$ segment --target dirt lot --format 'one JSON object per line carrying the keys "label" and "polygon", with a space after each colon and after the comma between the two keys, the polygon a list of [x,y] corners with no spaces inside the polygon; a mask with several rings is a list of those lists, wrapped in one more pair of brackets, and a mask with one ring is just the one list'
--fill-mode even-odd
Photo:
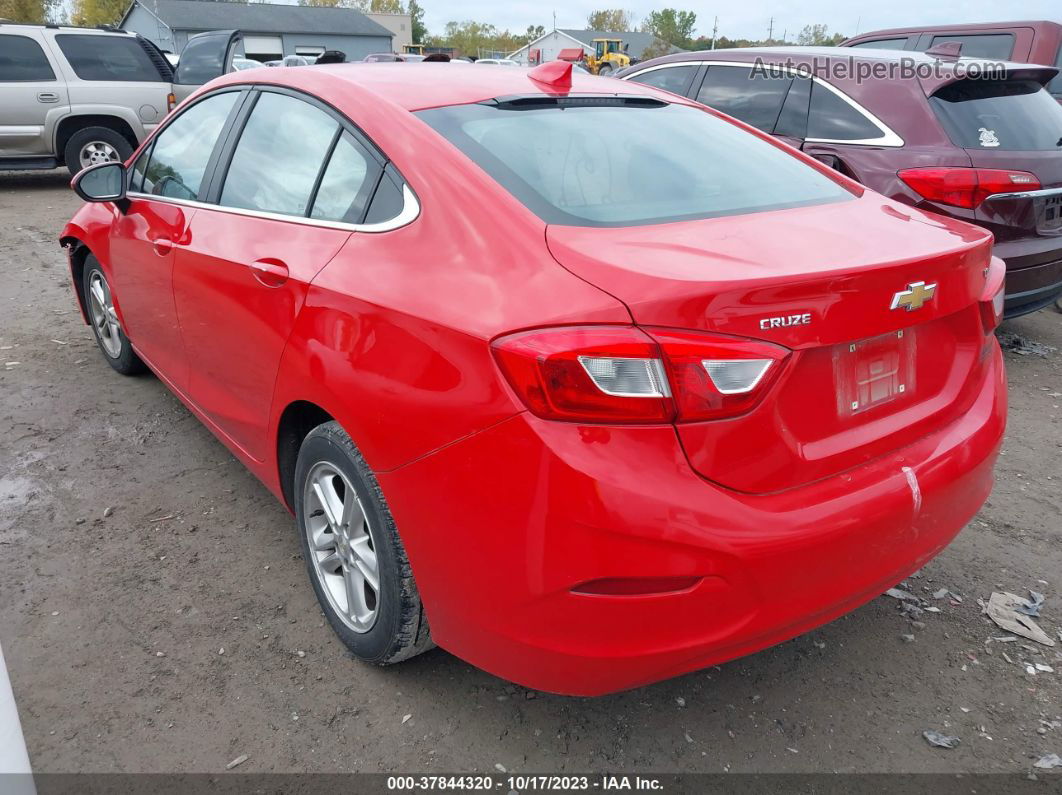
{"label": "dirt lot", "polygon": [[[985,641],[1003,634],[980,615],[977,599],[999,589],[1047,593],[1040,623],[1054,638],[1062,627],[1062,351],[1025,355],[1007,352],[1012,416],[995,492],[987,506],[950,548],[906,585],[942,611],[921,615],[922,629],[901,614],[898,601],[885,596],[822,629],[751,657],[639,690],[599,699],[571,699],[524,691],[437,650],[393,669],[371,669],[349,658],[323,621],[306,578],[291,517],[156,379],[117,376],[100,358],[74,307],[57,232],[78,204],[61,173],[0,174],[0,632],[34,767],[40,771],[218,771],[239,754],[249,755],[241,771],[461,772],[507,770],[532,772],[731,771],[1028,771],[1041,755],[1062,750],[1062,688],[1062,648]],[[1062,350],[1062,315],[1047,310],[1004,327]],[[921,735],[928,728],[962,738],[954,751],[930,747]],[[930,596],[942,586],[963,597],[961,603]],[[1050,665],[1056,672],[1025,673],[1025,661]]]}

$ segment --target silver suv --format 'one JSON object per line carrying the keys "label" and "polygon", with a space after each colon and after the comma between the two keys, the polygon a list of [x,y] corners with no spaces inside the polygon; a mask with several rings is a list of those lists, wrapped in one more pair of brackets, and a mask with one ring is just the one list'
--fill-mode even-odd
{"label": "silver suv", "polygon": [[[231,69],[232,55],[239,36],[235,31],[212,32],[190,39],[175,71],[160,49],[147,39],[126,31],[0,23],[0,170],[53,168],[65,164],[72,175],[94,163],[128,159],[138,144],[193,87]],[[188,66],[182,79],[182,67],[187,59]]]}

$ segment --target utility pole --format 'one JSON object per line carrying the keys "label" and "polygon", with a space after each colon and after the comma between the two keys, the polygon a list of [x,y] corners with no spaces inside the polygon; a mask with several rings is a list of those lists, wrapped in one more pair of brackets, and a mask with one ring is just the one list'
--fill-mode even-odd
{"label": "utility pole", "polygon": [[773,15],[769,22],[768,35],[767,39],[768,43],[773,40]]}
{"label": "utility pole", "polygon": [[782,44],[785,44],[786,42],[787,33],[787,29],[783,29],[783,34],[781,40]]}
{"label": "utility pole", "polygon": [[553,14],[553,28],[554,32],[557,29],[556,24],[556,13],[554,9]]}
{"label": "utility pole", "polygon": [[718,29],[718,15],[714,19],[713,31],[712,36],[711,45],[710,49],[715,51]]}

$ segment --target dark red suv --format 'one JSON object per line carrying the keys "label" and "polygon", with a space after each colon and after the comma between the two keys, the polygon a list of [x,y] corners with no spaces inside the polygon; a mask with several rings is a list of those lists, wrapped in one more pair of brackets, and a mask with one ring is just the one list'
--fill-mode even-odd
{"label": "dark red suv", "polygon": [[[1062,69],[1062,23],[1045,20],[963,24],[878,30],[857,35],[842,42],[841,47],[925,51],[946,43],[961,43],[961,56],[1051,65]],[[1062,103],[1062,74],[1053,78],[1047,89],[1058,101]]]}
{"label": "dark red suv", "polygon": [[618,73],[620,78],[648,84],[690,97],[782,139],[892,199],[983,226],[995,235],[995,253],[1007,263],[1006,316],[1011,317],[1038,310],[1062,295],[1062,108],[1044,88],[1059,72],[1055,67],[936,57],[917,52],[843,48],[779,47],[687,52],[650,60]]}

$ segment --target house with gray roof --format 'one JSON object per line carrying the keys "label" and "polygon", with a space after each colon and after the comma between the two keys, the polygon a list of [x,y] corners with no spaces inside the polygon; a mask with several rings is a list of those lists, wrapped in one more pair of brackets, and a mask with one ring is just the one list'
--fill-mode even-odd
{"label": "house with gray roof", "polygon": [[392,32],[359,11],[347,8],[201,0],[134,0],[119,24],[122,29],[135,32],[152,41],[163,50],[179,54],[190,36],[204,31],[234,29],[243,32],[243,52],[246,57],[261,61],[275,60],[290,55],[304,55],[312,59],[326,50],[342,50],[350,61],[359,60],[369,53],[392,52]]}
{"label": "house with gray roof", "polygon": [[[664,44],[651,33],[643,32],[617,32],[590,30],[564,29],[554,29],[512,53],[507,57],[525,65],[556,60],[561,50],[581,47],[587,55],[593,54],[595,50],[593,38],[621,38],[627,46],[627,53],[634,60],[644,60],[646,50],[656,44],[655,54],[660,55],[681,52],[680,48]],[[537,61],[532,57],[538,55]]]}

